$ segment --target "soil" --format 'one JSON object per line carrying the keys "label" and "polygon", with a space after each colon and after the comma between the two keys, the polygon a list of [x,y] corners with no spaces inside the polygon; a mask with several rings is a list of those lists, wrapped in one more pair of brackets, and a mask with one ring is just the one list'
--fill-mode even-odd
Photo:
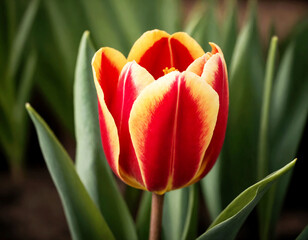
{"label": "soil", "polygon": [[61,203],[58,195],[47,170],[43,168],[34,169],[28,170],[23,180],[18,186],[12,182],[8,173],[0,173],[0,240],[22,240],[63,240],[70,239],[68,228]]}

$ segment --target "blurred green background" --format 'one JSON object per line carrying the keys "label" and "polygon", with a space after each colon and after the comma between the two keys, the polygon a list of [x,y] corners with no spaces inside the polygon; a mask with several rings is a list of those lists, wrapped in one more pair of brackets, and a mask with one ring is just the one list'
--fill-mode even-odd
{"label": "blurred green background", "polygon": [[[132,44],[145,31],[157,28],[169,32],[186,31],[198,41],[205,51],[210,50],[207,42],[212,41],[221,46],[227,62],[230,86],[230,111],[225,143],[219,159],[212,172],[199,184],[200,196],[201,222],[199,228],[203,230],[234,197],[258,180],[289,162],[295,157],[299,159],[292,176],[288,175],[268,193],[242,229],[238,239],[266,239],[275,235],[277,239],[294,239],[308,223],[308,200],[304,190],[307,182],[307,125],[308,99],[308,1],[226,1],[134,0],[0,0],[0,191],[0,239],[68,239],[69,235],[60,202],[45,167],[34,132],[24,108],[25,102],[30,102],[44,117],[71,155],[75,156],[73,92],[74,73],[80,39],[85,30],[89,30],[96,50],[102,46],[114,47],[127,55]],[[139,193],[119,183],[133,216],[138,212]],[[269,71],[267,60],[270,38],[275,35],[279,37],[275,65]]]}

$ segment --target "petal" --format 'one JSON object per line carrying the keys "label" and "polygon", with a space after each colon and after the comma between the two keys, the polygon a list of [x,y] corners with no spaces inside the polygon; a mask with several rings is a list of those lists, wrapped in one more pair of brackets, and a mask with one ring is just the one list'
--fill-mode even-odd
{"label": "petal", "polygon": [[163,31],[159,30],[152,30],[154,31],[149,31],[145,33],[136,41],[131,50],[128,56],[128,61],[132,61],[134,60],[141,66],[147,69],[154,78],[157,79],[164,74],[162,70],[166,67],[171,68],[171,63],[169,45],[169,34]]}
{"label": "petal", "polygon": [[104,94],[104,99],[107,106],[109,109],[114,94],[116,90],[118,79],[121,71],[123,67],[127,61],[123,54],[116,50],[112,48],[105,47],[98,50],[95,54],[92,60],[92,65],[95,76]]}
{"label": "petal", "polygon": [[198,75],[199,76],[201,76],[203,72],[205,64],[212,55],[211,53],[207,52],[207,53],[200,57],[195,60],[187,67],[186,71],[192,72]]}
{"label": "petal", "polygon": [[212,167],[217,159],[222,147],[224,141],[226,128],[227,124],[229,101],[229,94],[228,81],[227,70],[224,58],[222,54],[220,49],[216,45],[217,53],[210,58],[206,63],[201,77],[205,79],[213,88],[217,92],[219,96],[220,107],[218,115],[217,122],[212,140],[207,150],[201,167],[194,181],[195,182],[205,176]]}
{"label": "petal", "polygon": [[127,184],[135,187],[139,184],[138,188],[143,188],[144,185],[140,170],[139,164],[137,160],[128,129],[128,121],[130,114],[131,109],[134,102],[137,97],[144,87],[154,81],[154,79],[147,71],[147,70],[141,67],[135,62],[128,62],[124,67],[119,78],[117,89],[112,103],[111,112],[114,118],[118,131],[120,142],[120,158],[119,156],[120,174],[121,176]]}
{"label": "petal", "polygon": [[118,163],[120,150],[119,143],[118,131],[113,118],[111,114],[108,109],[104,99],[104,94],[98,81],[95,73],[94,66],[93,69],[95,86],[97,91],[98,100],[98,104],[99,120],[100,128],[102,143],[107,161],[109,165],[115,174],[120,178],[119,169],[119,165]]}
{"label": "petal", "polygon": [[145,33],[136,41],[130,52],[128,57],[128,61],[134,60],[140,65],[148,70],[153,76],[156,79],[164,75],[163,69],[168,68],[174,67],[180,71],[184,71],[195,59],[203,55],[204,52],[198,43],[192,38],[187,34],[183,32],[179,32],[172,35],[171,36],[167,33],[163,31],[157,30],[153,30]]}
{"label": "petal", "polygon": [[203,50],[199,44],[192,38],[186,33],[182,32],[177,32],[170,37],[171,58],[172,62],[171,61],[171,66],[174,67],[180,71],[180,72],[185,71],[188,66],[196,59],[200,57],[205,54]]}
{"label": "petal", "polygon": [[129,129],[136,154],[140,162],[141,170],[145,183],[147,189],[161,194],[167,191],[186,185],[194,176],[200,167],[206,149],[210,142],[216,122],[219,105],[218,96],[216,92],[203,80],[195,74],[187,72],[181,74],[178,72],[172,72],[159,79],[151,84],[142,91],[132,107],[131,114],[129,121]]}

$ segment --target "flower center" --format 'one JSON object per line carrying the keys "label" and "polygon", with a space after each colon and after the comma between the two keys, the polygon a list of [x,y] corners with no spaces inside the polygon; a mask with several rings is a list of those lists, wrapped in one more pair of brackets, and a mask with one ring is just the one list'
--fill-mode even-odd
{"label": "flower center", "polygon": [[162,70],[164,73],[165,76],[167,74],[174,71],[179,71],[175,68],[173,67],[169,68],[167,67]]}

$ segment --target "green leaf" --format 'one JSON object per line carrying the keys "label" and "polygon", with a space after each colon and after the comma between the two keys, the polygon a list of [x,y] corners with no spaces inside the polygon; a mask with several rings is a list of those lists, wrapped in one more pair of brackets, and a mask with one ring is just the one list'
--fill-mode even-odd
{"label": "green leaf", "polygon": [[176,190],[168,192],[165,196],[163,212],[163,229],[164,239],[172,240],[176,240],[181,239],[182,234],[187,214],[187,210],[189,195],[189,191],[187,187],[182,189]]}
{"label": "green leaf", "polygon": [[210,0],[208,5],[206,5],[206,11],[204,12],[205,7],[201,4],[200,5],[196,5],[197,9],[192,13],[194,14],[196,10],[197,12],[197,19],[193,17],[190,21],[193,21],[190,23],[188,23],[187,30],[190,35],[202,46],[205,51],[211,51],[211,49],[208,43],[211,42],[218,43],[216,44],[221,45],[221,40],[220,33],[216,16],[217,7],[216,6],[216,1],[212,0]]}
{"label": "green leaf", "polygon": [[39,6],[40,0],[32,0],[29,4],[29,5],[21,21],[21,24],[19,25],[16,37],[14,39],[12,47],[10,51],[9,57],[8,72],[8,78],[9,80],[14,79],[17,70],[19,66],[21,60],[22,52],[24,49],[25,44],[27,40],[37,12]]}
{"label": "green leaf", "polygon": [[130,2],[129,1],[117,0],[109,0],[105,2],[108,2],[110,5],[109,11],[113,11],[114,16],[113,17],[114,20],[117,20],[119,27],[123,33],[126,41],[131,47],[138,37],[142,34],[141,29],[141,25],[137,18]]}
{"label": "green leaf", "polygon": [[221,195],[223,207],[242,191],[255,182],[257,178],[255,169],[257,168],[257,152],[258,134],[262,94],[262,85],[264,77],[264,68],[259,39],[258,34],[255,5],[253,4],[249,20],[242,30],[237,40],[229,72],[230,82],[229,89],[230,93],[228,122],[225,140],[221,157],[220,175],[221,183]]}
{"label": "green leaf", "polygon": [[227,15],[222,28],[222,45],[221,47],[224,54],[224,57],[226,61],[227,66],[229,66],[233,52],[236,43],[237,35],[237,9],[236,0],[230,0],[232,1],[228,1]]}
{"label": "green leaf", "polygon": [[46,12],[47,12],[56,43],[59,47],[61,56],[64,60],[64,65],[68,75],[68,79],[65,79],[66,87],[67,88],[71,87],[73,80],[73,71],[76,58],[77,54],[76,50],[78,49],[79,39],[83,32],[86,27],[85,21],[80,21],[80,19],[84,19],[84,17],[81,6],[79,1],[68,0],[64,1],[58,0],[54,0],[50,1],[44,1]]}
{"label": "green leaf", "polygon": [[197,185],[195,184],[190,187],[189,188],[189,193],[188,206],[186,218],[181,239],[184,240],[194,239],[195,238],[197,234],[198,220],[198,192]]}
{"label": "green leaf", "polygon": [[100,210],[112,231],[117,239],[137,239],[137,235],[132,218],[124,201],[118,189],[113,176],[108,165],[104,155],[100,136],[98,116],[97,98],[93,78],[91,64],[91,60],[95,52],[92,44],[89,38],[89,32],[85,32],[81,40],[77,61],[75,74],[74,95],[75,117],[75,125],[77,145],[76,158],[76,165],[77,171],[89,194]]}
{"label": "green leaf", "polygon": [[241,226],[249,214],[272,184],[279,178],[294,167],[296,160],[294,160],[288,164],[284,167],[277,171],[269,175],[265,178],[244,191],[231,202],[221,213],[211,225],[204,234],[199,237],[198,240],[206,240],[223,239],[230,240],[235,238]]}
{"label": "green leaf", "polygon": [[[258,178],[261,179],[269,173],[269,127],[270,107],[272,92],[272,87],[274,75],[275,60],[277,47],[278,37],[272,37],[266,67],[265,79],[264,84],[263,99],[261,112],[260,127],[259,137],[258,152]],[[270,228],[270,224],[271,216],[273,205],[273,195],[266,194],[264,198],[262,199],[258,208],[259,212],[259,217],[260,233],[261,239],[266,239],[266,235],[268,235]],[[272,192],[276,192],[273,189]],[[272,188],[275,189],[275,187]]]}
{"label": "green leaf", "polygon": [[[305,43],[308,41],[308,23],[306,20],[299,28],[293,37],[282,58],[273,87],[272,100],[270,112],[270,120],[269,135],[270,139],[269,148],[269,157],[271,160],[268,165],[269,170],[277,169],[284,165],[291,158],[295,157],[307,120],[308,112],[308,76],[306,64],[308,60],[307,52],[308,48]],[[267,213],[266,218],[261,215],[260,228],[262,239],[269,239],[273,238],[274,229],[279,216],[290,179],[290,174],[286,174],[274,188],[270,190],[265,199],[264,208],[263,212]]]}
{"label": "green leaf", "polygon": [[139,240],[147,240],[149,236],[149,231],[151,212],[151,202],[152,196],[151,192],[145,191],[144,190],[140,205],[137,215],[136,222],[136,226]]}
{"label": "green leaf", "polygon": [[221,158],[219,157],[216,162],[214,166],[206,176],[205,178],[200,181],[202,190],[202,193],[206,203],[211,219],[214,220],[219,214],[222,210],[221,198],[220,191],[220,174],[219,169],[220,171]]}
{"label": "green leaf", "polygon": [[114,239],[114,238],[107,224],[87,192],[85,188],[77,174],[73,163],[69,156],[45,122],[29,104],[25,104],[31,118],[36,128],[37,133],[42,152],[48,168],[60,196],[72,236],[73,239],[83,240],[90,239],[95,239],[99,240],[104,239]]}
{"label": "green leaf", "polygon": [[307,240],[308,238],[308,225],[307,225],[300,235],[295,239],[297,240]]}
{"label": "green leaf", "polygon": [[34,80],[34,75],[37,63],[37,54],[36,52],[33,48],[32,50],[27,57],[25,62],[25,66],[21,76],[21,79],[18,88],[17,99],[15,105],[15,115],[17,119],[23,120],[25,111],[24,110],[24,106],[25,102],[29,101],[30,95],[33,88]]}
{"label": "green leaf", "polygon": [[260,128],[259,134],[258,155],[258,178],[261,179],[268,174],[269,170],[268,167],[269,163],[268,152],[269,128],[270,106],[271,101],[272,89],[274,75],[275,61],[277,47],[278,37],[272,37],[266,65],[265,79],[264,84],[263,97],[261,113]]}
{"label": "green leaf", "polygon": [[22,70],[21,77],[18,90],[17,98],[14,104],[14,109],[12,109],[13,121],[10,125],[6,125],[6,127],[10,127],[10,131],[13,136],[12,147],[11,151],[8,153],[10,157],[10,161],[14,164],[20,166],[24,163],[24,153],[26,145],[26,138],[28,131],[28,120],[26,117],[26,112],[24,108],[25,102],[29,101],[30,95],[33,88],[34,80],[34,75],[36,67],[37,60],[37,56],[36,51],[32,49],[29,54],[26,58],[24,69]]}
{"label": "green leaf", "polygon": [[142,191],[133,187],[131,187],[127,185],[126,187],[125,185],[124,195],[124,199],[130,212],[132,216],[134,216],[139,206],[139,201]]}
{"label": "green leaf", "polygon": [[90,28],[94,39],[97,46],[109,46],[121,51],[125,50],[125,43],[121,40],[119,32],[115,26],[113,18],[110,13],[109,9],[106,6],[106,1],[98,0],[82,0],[81,3],[85,13],[86,18],[89,24],[88,24]]}
{"label": "green leaf", "polygon": [[159,0],[158,3],[159,9],[156,10],[158,17],[160,23],[159,24],[160,29],[164,30],[171,34],[179,30],[180,22],[180,1],[178,0]]}

